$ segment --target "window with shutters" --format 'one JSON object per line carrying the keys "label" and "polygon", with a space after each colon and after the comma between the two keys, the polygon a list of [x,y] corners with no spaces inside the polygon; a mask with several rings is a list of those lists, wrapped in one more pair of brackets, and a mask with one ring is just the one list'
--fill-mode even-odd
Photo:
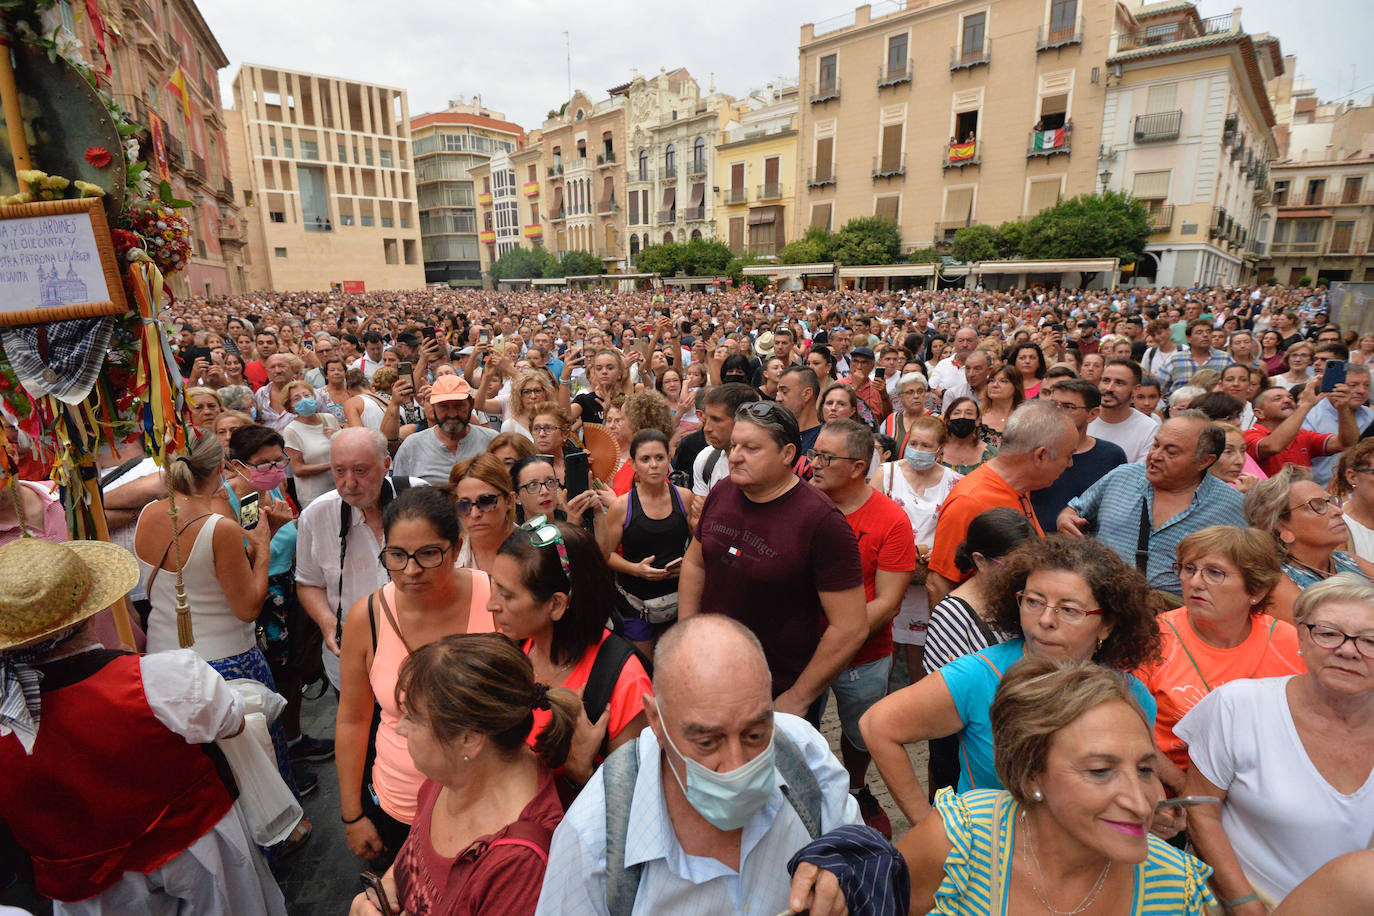
{"label": "window with shutters", "polygon": [[639,225],[639,192],[631,192],[628,196],[628,225]]}
{"label": "window with shutters", "polygon": [[978,12],[964,17],[962,21],[961,36],[961,61],[967,63],[973,62],[983,57],[985,48],[986,28],[986,12]]}
{"label": "window with shutters", "polygon": [[816,140],[816,151],[814,160],[813,173],[811,179],[811,184],[829,183],[834,181],[833,161],[834,143],[834,137],[825,137]]}
{"label": "window with shutters", "polygon": [[877,218],[897,222],[899,214],[900,195],[890,195],[876,198],[874,216]]}
{"label": "window with shutters", "polygon": [[1040,101],[1040,114],[1038,122],[1038,129],[1043,131],[1048,130],[1055,130],[1065,126],[1067,117],[1068,95],[1064,93],[1042,97]]}
{"label": "window with shutters", "polygon": [[1132,198],[1148,202],[1158,201],[1161,205],[1168,195],[1171,173],[1169,169],[1156,171],[1138,172],[1133,176],[1132,191]]}
{"label": "window with shutters", "polygon": [[909,36],[904,33],[888,37],[885,78],[884,82],[890,85],[905,78],[909,79],[910,72],[909,49]]}
{"label": "window with shutters", "polygon": [[1058,201],[1060,190],[1060,180],[1056,178],[1051,180],[1034,181],[1030,183],[1027,198],[1027,205],[1026,216],[1032,216],[1055,205]]}
{"label": "window with shutters", "polygon": [[771,156],[764,159],[764,176],[759,195],[759,200],[773,200],[782,196],[782,192],[780,180],[780,156]]}
{"label": "window with shutters", "polygon": [[837,87],[837,57],[834,53],[820,58],[819,69],[818,90],[822,92],[833,92]]}
{"label": "window with shutters", "polygon": [[739,216],[737,217],[731,217],[729,223],[729,246],[732,252],[737,255],[743,255],[744,248],[745,217]]}
{"label": "window with shutters", "polygon": [[1350,250],[1355,223],[1350,221],[1335,222],[1329,249],[1331,253],[1348,253]]}
{"label": "window with shutters", "polygon": [[819,228],[829,233],[831,226],[831,219],[833,206],[830,202],[824,203],[813,204],[811,213],[810,228]]}
{"label": "window with shutters", "polygon": [[1344,179],[1343,191],[1341,201],[1342,204],[1347,204],[1358,203],[1363,185],[1363,177],[1348,177]]}
{"label": "window with shutters", "polygon": [[880,161],[877,173],[884,176],[901,174],[903,170],[902,149],[903,123],[884,125],[882,129]]}
{"label": "window with shutters", "polygon": [[971,224],[975,189],[971,187],[947,188],[943,209],[943,217],[936,235],[938,240],[951,238],[957,229]]}
{"label": "window with shutters", "polygon": [[1306,188],[1305,204],[1310,206],[1322,204],[1325,192],[1326,179],[1309,179]]}
{"label": "window with shutters", "polygon": [[1051,0],[1051,6],[1049,36],[1051,41],[1060,41],[1074,34],[1077,11],[1077,0]]}
{"label": "window with shutters", "polygon": [[1176,109],[1177,89],[1176,82],[1148,87],[1146,114],[1153,114],[1170,111]]}
{"label": "window with shutters", "polygon": [[733,204],[744,203],[747,199],[747,191],[745,183],[745,162],[731,163],[730,171],[731,179],[727,192],[727,204]]}

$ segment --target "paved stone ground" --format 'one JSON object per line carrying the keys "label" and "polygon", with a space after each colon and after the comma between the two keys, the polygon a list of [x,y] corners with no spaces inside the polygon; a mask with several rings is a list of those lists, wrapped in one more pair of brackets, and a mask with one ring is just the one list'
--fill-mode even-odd
{"label": "paved stone ground", "polygon": [[[339,818],[338,793],[334,764],[330,762],[312,765],[319,778],[319,789],[304,801],[304,808],[313,825],[312,835],[303,848],[279,865],[276,874],[286,898],[290,916],[346,916],[351,901],[361,888],[359,876],[366,864],[348,852]],[[302,719],[306,733],[316,738],[333,740],[336,703],[332,692],[327,692],[322,698],[305,702]],[[909,827],[873,768],[869,775],[869,785],[890,816],[895,837],[901,837]],[[37,914],[46,914],[50,910],[25,887],[17,886],[0,893],[0,903],[27,908]],[[838,757],[839,723],[832,702],[822,722],[822,730]],[[926,770],[926,748],[921,744],[910,749],[913,762],[923,782]],[[893,677],[894,687],[906,684],[905,666],[898,652]]]}

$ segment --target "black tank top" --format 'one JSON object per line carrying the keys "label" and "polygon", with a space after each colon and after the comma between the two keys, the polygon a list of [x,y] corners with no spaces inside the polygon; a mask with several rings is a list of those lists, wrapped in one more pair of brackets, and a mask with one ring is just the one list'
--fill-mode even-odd
{"label": "black tank top", "polygon": [[[669,484],[673,509],[669,516],[656,520],[647,516],[640,501],[636,485],[632,485],[627,515],[621,542],[622,554],[628,562],[637,563],[650,556],[655,557],[654,565],[660,567],[684,555],[691,536],[690,527],[686,512],[676,487]],[[663,580],[652,581],[617,573],[617,581],[625,591],[641,599],[651,599],[671,594],[677,590],[678,578],[674,576]]]}

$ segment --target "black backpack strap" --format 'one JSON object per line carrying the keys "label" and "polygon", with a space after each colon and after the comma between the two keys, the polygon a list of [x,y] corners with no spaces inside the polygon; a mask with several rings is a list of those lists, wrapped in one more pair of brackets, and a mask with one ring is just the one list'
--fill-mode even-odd
{"label": "black backpack strap", "polygon": [[1135,564],[1139,571],[1148,578],[1149,544],[1153,530],[1153,527],[1149,511],[1148,493],[1142,500],[1140,511],[1137,548],[1135,552]]}
{"label": "black backpack strap", "polygon": [[724,454],[724,449],[713,449],[712,453],[708,458],[703,469],[703,482],[709,490],[712,473]]}
{"label": "black backpack strap", "polygon": [[[595,723],[607,709],[624,666],[632,656],[639,657],[646,671],[651,671],[651,664],[640,655],[631,641],[615,633],[609,633],[599,647],[583,693],[583,704],[589,720]],[[604,758],[609,755],[609,727],[599,753]]]}

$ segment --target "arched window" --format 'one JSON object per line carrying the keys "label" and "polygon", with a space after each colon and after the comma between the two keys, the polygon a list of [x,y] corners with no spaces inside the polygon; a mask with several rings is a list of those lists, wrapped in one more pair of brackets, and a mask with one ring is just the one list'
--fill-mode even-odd
{"label": "arched window", "polygon": [[640,243],[638,234],[633,234],[630,239],[630,245],[629,252],[632,257],[640,251]]}
{"label": "arched window", "polygon": [[704,137],[698,137],[695,141],[693,149],[693,174],[704,174],[706,171],[706,146]]}
{"label": "arched window", "polygon": [[638,169],[638,174],[639,180],[644,181],[648,181],[648,159],[647,150],[643,149],[639,150]]}
{"label": "arched window", "polygon": [[676,173],[676,150],[675,145],[670,143],[665,150],[665,158],[664,160],[665,172],[664,178],[672,178]]}
{"label": "arched window", "polygon": [[664,244],[672,244],[674,240],[673,233],[671,232],[666,232],[664,238]]}
{"label": "arched window", "polygon": [[696,240],[702,238],[702,232],[698,229],[694,229],[691,235],[691,239]]}

